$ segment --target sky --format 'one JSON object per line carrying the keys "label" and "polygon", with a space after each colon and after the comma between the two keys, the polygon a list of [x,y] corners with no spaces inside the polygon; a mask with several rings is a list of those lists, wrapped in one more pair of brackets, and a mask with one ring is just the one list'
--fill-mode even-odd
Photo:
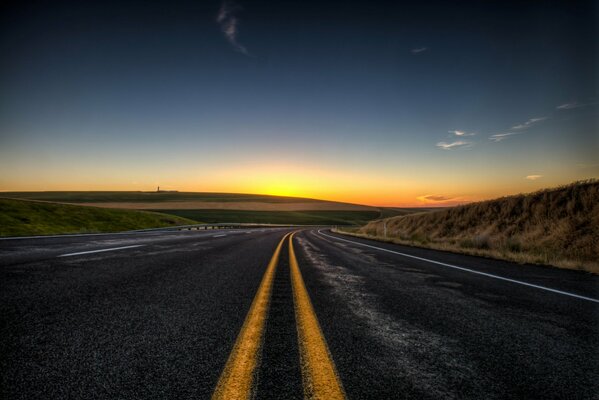
{"label": "sky", "polygon": [[443,206],[481,200],[599,177],[598,10],[594,1],[425,1],[409,2],[361,1],[87,1],[4,1],[0,17],[0,191],[75,190],[153,190],[158,187],[175,190],[289,195],[385,206]]}

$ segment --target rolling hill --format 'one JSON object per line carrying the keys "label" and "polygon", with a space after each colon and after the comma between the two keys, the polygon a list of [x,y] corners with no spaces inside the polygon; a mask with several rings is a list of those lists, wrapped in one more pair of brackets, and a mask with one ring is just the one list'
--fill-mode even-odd
{"label": "rolling hill", "polygon": [[63,234],[74,233],[93,233],[112,232],[193,224],[195,221],[176,216],[144,211],[117,210],[33,201],[0,198],[0,236],[17,236]]}
{"label": "rolling hill", "polygon": [[195,192],[6,192],[1,194],[2,197],[31,200],[63,204],[90,206],[114,209],[143,210],[158,212],[183,217],[194,221],[213,223],[236,222],[286,224],[353,225],[362,225],[374,219],[395,215],[400,215],[416,211],[415,209],[383,208],[362,205],[306,198],[248,194]]}

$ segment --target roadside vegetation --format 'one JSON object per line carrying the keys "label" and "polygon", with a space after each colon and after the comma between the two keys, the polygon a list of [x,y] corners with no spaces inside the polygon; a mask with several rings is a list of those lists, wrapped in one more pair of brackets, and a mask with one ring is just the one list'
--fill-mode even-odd
{"label": "roadside vegetation", "polygon": [[398,207],[380,207],[380,214],[378,219],[388,218],[398,216],[408,215],[410,214],[421,213],[431,211],[436,211],[441,210],[446,208],[442,207],[429,207],[431,208],[419,207],[402,208]]}
{"label": "roadside vegetation", "polygon": [[0,199],[0,236],[18,236],[78,233],[91,233],[112,232],[193,224],[198,222],[176,216],[152,212],[128,210],[116,210],[93,207],[69,205],[12,199]]}
{"label": "roadside vegetation", "polygon": [[524,263],[540,264],[599,273],[599,180],[590,180],[528,194],[523,194],[470,204],[442,210],[400,216],[373,221],[360,228],[348,232],[355,235],[398,243],[503,259]]}

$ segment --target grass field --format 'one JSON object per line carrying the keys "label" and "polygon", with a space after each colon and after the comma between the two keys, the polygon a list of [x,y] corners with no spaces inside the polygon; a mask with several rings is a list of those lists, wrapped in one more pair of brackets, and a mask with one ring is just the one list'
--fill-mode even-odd
{"label": "grass field", "polygon": [[362,225],[371,220],[379,217],[380,213],[377,211],[324,211],[320,210],[308,211],[261,211],[239,210],[162,210],[161,208],[160,212],[179,216],[193,220],[209,223],[261,223],[284,224],[323,225]]}
{"label": "grass field", "polygon": [[[208,202],[251,202],[274,203],[335,203],[316,199],[278,196],[254,194],[221,193],[203,192],[152,192],[130,191],[75,191],[71,192],[49,191],[47,192],[6,192],[0,193],[1,197],[37,200],[53,202],[76,203],[114,203],[177,202],[189,201]],[[338,204],[349,204],[347,203],[336,203]],[[360,207],[366,206],[356,205]]]}
{"label": "grass field", "polygon": [[115,210],[92,207],[48,203],[31,201],[8,199],[0,199],[0,236],[48,235],[53,234],[115,232],[140,229],[164,227],[197,223],[197,222],[176,216],[143,211]]}
{"label": "grass field", "polygon": [[306,198],[228,193],[188,192],[124,192],[8,192],[0,193],[1,197],[24,199],[70,204],[77,204],[108,208],[148,210],[203,210],[207,209],[220,210],[287,211],[337,210],[344,211],[379,211],[380,208],[362,205]]}
{"label": "grass field", "polygon": [[[406,215],[371,222],[354,232],[359,235],[406,244],[492,257],[526,263],[536,263],[599,273],[599,181],[591,180],[529,194],[513,196],[436,211]],[[387,236],[383,235],[387,226]]]}
{"label": "grass field", "polygon": [[[88,206],[93,209],[122,210],[142,210],[162,213],[208,223],[256,223],[326,225],[363,225],[372,220],[398,215],[405,215],[422,209],[378,207],[305,198],[246,194],[195,192],[129,192],[125,191],[99,192],[79,192],[8,192],[0,193],[2,197],[17,199],[34,200],[39,204]],[[55,219],[48,222],[47,229],[50,229],[51,221],[57,223],[55,231],[61,231],[63,225],[61,220]],[[69,231],[79,231],[75,225],[69,225]],[[82,225],[81,230],[90,231],[87,225]],[[8,227],[4,230],[19,228]],[[13,219],[12,223],[19,222]]]}

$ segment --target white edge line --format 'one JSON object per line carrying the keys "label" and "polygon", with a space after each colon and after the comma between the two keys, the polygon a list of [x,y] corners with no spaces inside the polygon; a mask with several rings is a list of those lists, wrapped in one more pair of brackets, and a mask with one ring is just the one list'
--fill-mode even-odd
{"label": "white edge line", "polygon": [[214,235],[211,237],[215,238],[220,237],[224,237],[228,235],[225,234],[217,234],[219,235]]}
{"label": "white edge line", "polygon": [[533,284],[500,276],[453,265],[403,253],[362,243],[349,240],[325,234],[318,230],[319,234],[330,238],[347,242],[395,254],[443,266],[468,272],[496,279],[510,282],[547,291],[568,296],[593,302],[599,303],[599,300],[592,298],[571,293],[538,285]]}
{"label": "white edge line", "polygon": [[104,249],[80,252],[70,253],[59,255],[56,257],[65,257],[81,255],[88,254],[104,252],[120,250],[125,249],[135,248],[144,246],[146,245],[132,245],[130,246],[125,246],[121,247]]}
{"label": "white edge line", "polygon": [[[125,232],[103,233],[97,233],[75,234],[46,235],[32,236],[27,236],[5,237],[0,237],[0,241],[31,239],[59,238],[82,237],[104,236],[121,235],[132,235],[141,234],[158,233],[171,232],[170,231],[163,231],[153,231],[131,232]],[[178,232],[177,230],[172,232]]]}
{"label": "white edge line", "polygon": [[[4,237],[0,237],[0,241],[2,241],[32,239],[62,238],[79,237],[107,236],[120,235],[156,234],[173,233],[178,233],[178,234],[191,232],[196,233],[212,233],[208,231],[220,231],[220,229],[201,230],[197,231],[174,230],[173,228],[166,228],[163,230],[139,231],[111,232],[113,233],[96,233],[74,234],[43,235],[33,236],[22,236]],[[238,229],[229,229],[228,232],[237,232],[243,229],[240,228]],[[267,228],[270,229],[280,229],[276,227]],[[264,230],[259,231],[264,233]]]}

